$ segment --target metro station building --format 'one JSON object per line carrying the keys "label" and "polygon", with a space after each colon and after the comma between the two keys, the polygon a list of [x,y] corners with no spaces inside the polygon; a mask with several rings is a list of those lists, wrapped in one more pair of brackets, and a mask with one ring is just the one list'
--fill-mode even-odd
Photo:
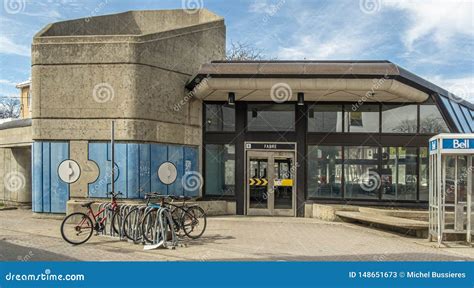
{"label": "metro station building", "polygon": [[[182,10],[138,11],[53,23],[38,32],[32,42],[31,95],[31,118],[0,123],[0,199],[11,204],[31,204],[35,213],[66,213],[88,198],[105,198],[111,187],[111,122],[115,121],[115,190],[124,193],[123,200],[138,201],[148,192],[199,197],[199,202],[215,214],[308,216],[312,203],[426,208],[428,199],[428,139],[439,133],[474,133],[474,105],[388,61],[225,61],[225,25],[222,17],[204,9],[191,12]],[[461,159],[457,163],[459,171],[468,171],[467,162]]]}

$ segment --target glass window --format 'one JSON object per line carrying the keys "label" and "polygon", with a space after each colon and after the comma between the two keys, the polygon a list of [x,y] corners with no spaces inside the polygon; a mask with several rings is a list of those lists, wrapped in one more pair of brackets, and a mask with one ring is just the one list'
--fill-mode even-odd
{"label": "glass window", "polygon": [[342,132],[342,106],[338,105],[315,105],[309,107],[308,114],[308,132]]}
{"label": "glass window", "polygon": [[345,189],[344,192],[345,198],[356,198],[373,199],[378,198],[378,193],[381,182],[378,172],[378,148],[376,147],[358,146],[360,147],[344,147],[344,177],[345,181],[344,185]]}
{"label": "glass window", "polygon": [[231,131],[231,132],[235,131],[235,110],[233,106],[231,106],[220,104],[205,104],[205,127],[206,131]]}
{"label": "glass window", "polygon": [[289,104],[248,104],[247,109],[247,127],[248,131],[293,131],[295,128],[295,105]]}
{"label": "glass window", "polygon": [[342,196],[341,186],[342,180],[342,147],[338,146],[309,146],[308,149],[308,197],[317,197],[338,198]]}
{"label": "glass window", "polygon": [[404,106],[396,105],[382,105],[382,132],[389,133],[417,133],[417,105],[408,105]]}
{"label": "glass window", "polygon": [[417,195],[417,149],[414,147],[384,147],[382,151],[382,157],[381,182],[382,198],[392,200],[416,200]]}
{"label": "glass window", "polygon": [[420,105],[420,133],[424,133],[437,134],[445,132],[449,132],[448,127],[443,118],[436,105],[432,104],[433,105]]}
{"label": "glass window", "polygon": [[379,105],[368,104],[364,104],[360,106],[354,105],[344,105],[344,128],[345,132],[379,132]]}
{"label": "glass window", "polygon": [[419,176],[420,178],[419,183],[419,200],[423,200],[425,201],[429,200],[429,159],[428,148],[426,147],[421,147],[420,150],[420,166],[419,164],[420,169]]}
{"label": "glass window", "polygon": [[235,145],[221,145],[209,144],[205,146],[205,195],[224,196],[235,195]]}

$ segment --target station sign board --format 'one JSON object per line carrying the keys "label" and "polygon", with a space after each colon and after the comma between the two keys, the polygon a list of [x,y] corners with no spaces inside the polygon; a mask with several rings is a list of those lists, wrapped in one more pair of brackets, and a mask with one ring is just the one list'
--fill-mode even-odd
{"label": "station sign board", "polygon": [[245,148],[248,150],[252,149],[253,150],[295,150],[296,148],[296,144],[294,143],[266,143],[254,142],[252,143],[245,143]]}

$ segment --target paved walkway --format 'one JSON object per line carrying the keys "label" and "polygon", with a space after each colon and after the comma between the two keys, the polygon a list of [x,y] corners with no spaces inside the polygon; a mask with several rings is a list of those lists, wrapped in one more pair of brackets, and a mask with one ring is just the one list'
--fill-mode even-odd
{"label": "paved walkway", "polygon": [[265,260],[310,261],[378,261],[417,260],[421,261],[442,260],[465,260],[474,261],[474,249],[461,246],[450,248],[436,248],[435,244],[422,239],[409,238],[395,234],[346,223],[323,222],[315,219],[295,218],[278,218],[234,216],[209,218],[207,231],[201,239],[193,241],[185,241],[182,246],[174,250],[163,249],[144,251],[142,246],[104,236],[93,236],[88,243],[74,247],[62,240],[59,230],[61,219],[41,219],[26,210],[0,210],[0,260],[26,260],[30,261],[53,260],[119,260],[162,261],[167,260],[190,261],[205,261],[228,260],[233,261],[252,260],[261,261]]}

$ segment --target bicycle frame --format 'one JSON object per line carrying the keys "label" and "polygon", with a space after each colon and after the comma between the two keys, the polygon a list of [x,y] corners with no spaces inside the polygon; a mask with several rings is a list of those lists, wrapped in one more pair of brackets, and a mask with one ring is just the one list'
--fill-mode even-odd
{"label": "bicycle frame", "polygon": [[[104,213],[107,209],[107,207],[105,207],[101,209],[96,213],[94,214],[92,207],[89,207],[88,210],[87,215],[93,220],[93,224],[95,228],[97,225],[95,224],[103,224],[107,219],[107,215],[108,214]],[[118,206],[115,197],[112,197],[112,205],[110,209],[112,210],[116,210]],[[104,216],[100,221],[97,221],[97,219],[103,212]],[[84,223],[85,219],[83,219],[79,225],[80,226]]]}

